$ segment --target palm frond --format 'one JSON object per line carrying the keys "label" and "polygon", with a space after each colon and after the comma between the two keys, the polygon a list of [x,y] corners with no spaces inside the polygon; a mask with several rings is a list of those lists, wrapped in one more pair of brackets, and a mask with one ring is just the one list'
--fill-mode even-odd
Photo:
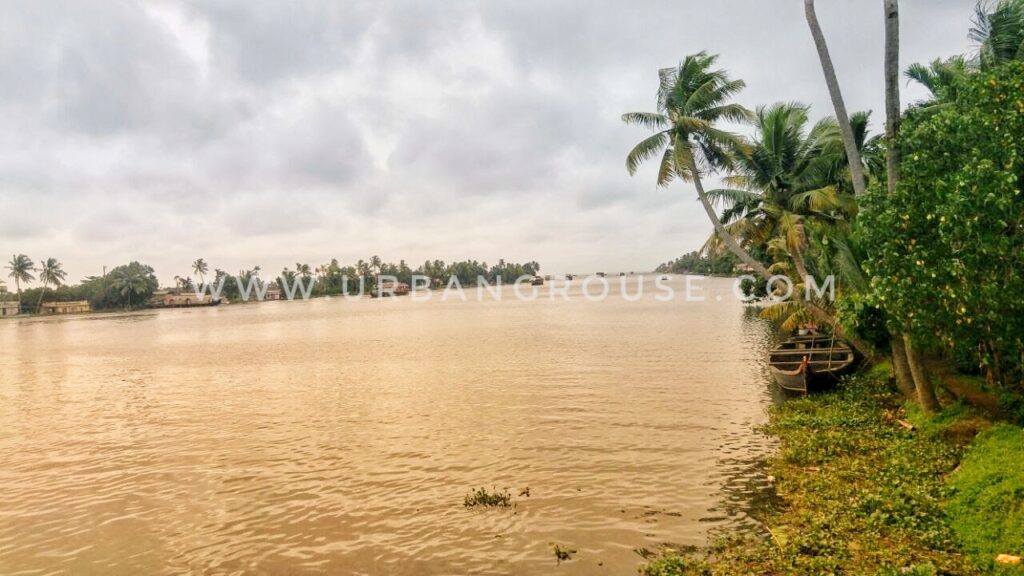
{"label": "palm frond", "polygon": [[646,138],[634,147],[627,156],[626,165],[628,171],[630,175],[634,175],[640,164],[659,154],[667,145],[669,138],[666,132],[660,132]]}

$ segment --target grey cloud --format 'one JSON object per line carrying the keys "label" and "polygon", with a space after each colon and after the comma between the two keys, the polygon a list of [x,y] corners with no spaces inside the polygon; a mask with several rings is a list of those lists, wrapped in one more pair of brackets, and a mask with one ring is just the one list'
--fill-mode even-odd
{"label": "grey cloud", "polygon": [[[653,165],[630,178],[623,167],[624,155],[645,133],[620,123],[621,112],[653,108],[657,70],[703,48],[722,55],[721,64],[749,84],[740,100],[748,106],[801,99],[822,116],[831,110],[799,2],[670,0],[520,2],[508,0],[297,2],[158,0],[147,4],[49,0],[5,3],[0,29],[0,160],[0,251],[58,255],[74,278],[134,257],[154,265],[166,281],[198,255],[227,270],[260,263],[270,271],[300,260],[353,259],[374,254],[417,262],[427,258],[538,259],[549,269],[641,268],[699,247],[711,230],[690,186],[678,183],[666,190],[655,189]],[[881,109],[881,7],[848,2],[819,6],[851,109]],[[904,0],[904,63],[966,51],[971,4],[968,0]]]}

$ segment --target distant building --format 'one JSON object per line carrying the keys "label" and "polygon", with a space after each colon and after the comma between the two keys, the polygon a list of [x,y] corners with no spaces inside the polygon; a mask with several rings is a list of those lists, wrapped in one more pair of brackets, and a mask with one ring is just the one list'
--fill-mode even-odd
{"label": "distant building", "polygon": [[266,291],[265,298],[266,301],[274,301],[281,300],[282,291],[281,290],[276,283],[271,283],[268,287]]}
{"label": "distant building", "polygon": [[91,309],[89,302],[85,300],[80,301],[58,302],[43,302],[41,308],[41,314],[47,315],[60,314],[72,314],[89,312]]}
{"label": "distant building", "polygon": [[0,304],[0,317],[4,317],[13,316],[20,314],[20,301],[2,301]]}

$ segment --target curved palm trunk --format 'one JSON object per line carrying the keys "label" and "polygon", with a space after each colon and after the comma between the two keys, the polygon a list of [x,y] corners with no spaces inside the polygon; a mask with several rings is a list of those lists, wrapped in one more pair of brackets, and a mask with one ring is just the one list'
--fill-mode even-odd
{"label": "curved palm trunk", "polygon": [[805,10],[806,18],[816,45],[819,58],[836,114],[848,160],[855,194],[860,195],[865,191],[866,185],[861,158],[834,67],[825,38],[816,15],[814,0],[805,0]]}
{"label": "curved palm trunk", "polygon": [[693,180],[699,199],[702,204],[718,235],[734,254],[750,268],[766,279],[771,276],[765,266],[760,262],[752,257],[749,252],[742,248],[736,240],[728,231],[722,223],[706,194],[694,158],[690,154],[689,161]]}

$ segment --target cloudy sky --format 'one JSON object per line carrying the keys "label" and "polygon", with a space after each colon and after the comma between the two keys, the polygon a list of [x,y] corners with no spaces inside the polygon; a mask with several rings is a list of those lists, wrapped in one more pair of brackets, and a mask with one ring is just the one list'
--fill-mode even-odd
{"label": "cloudy sky", "polygon": [[[538,260],[548,272],[646,269],[698,247],[712,230],[688,185],[656,190],[652,168],[630,178],[624,168],[624,155],[645,134],[620,123],[621,112],[653,109],[657,70],[701,49],[722,54],[721,64],[749,84],[740,101],[751,107],[782,100],[807,102],[819,116],[831,110],[799,0],[630,0],[498,0],[426,2],[315,0],[176,2],[1,0],[0,7],[0,253],[59,258],[73,281],[134,259],[153,265],[166,283],[197,257],[230,271],[259,264],[273,272],[299,261],[317,264],[336,257],[345,262],[378,254],[386,260]],[[875,0],[819,0],[819,8],[850,108],[882,111],[882,2]],[[909,63],[967,51],[971,0],[903,0],[904,62]],[[910,88],[906,100],[922,95]]]}

